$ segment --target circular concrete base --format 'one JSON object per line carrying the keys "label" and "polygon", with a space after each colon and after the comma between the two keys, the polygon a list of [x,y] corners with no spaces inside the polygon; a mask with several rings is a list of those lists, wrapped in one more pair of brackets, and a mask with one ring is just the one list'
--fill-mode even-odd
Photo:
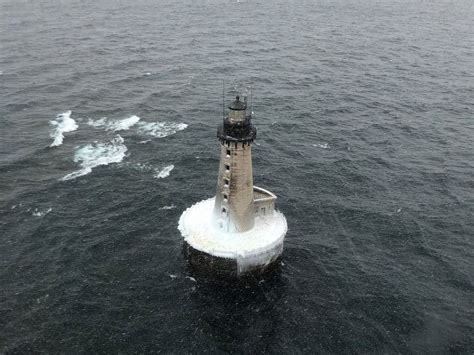
{"label": "circular concrete base", "polygon": [[252,268],[248,268],[245,272],[239,272],[238,264],[236,259],[223,258],[214,256],[210,254],[200,251],[194,248],[186,242],[183,244],[183,250],[189,265],[191,272],[195,275],[209,277],[215,277],[229,279],[258,276],[269,274],[280,267],[281,254],[267,264],[263,265],[256,265]]}
{"label": "circular concrete base", "polygon": [[285,216],[276,210],[272,215],[255,217],[255,227],[243,233],[230,233],[221,231],[215,227],[212,220],[214,204],[214,197],[197,203],[183,212],[179,221],[178,228],[182,234],[187,245],[185,250],[193,267],[221,274],[240,276],[250,273],[263,273],[275,266],[283,250],[283,242],[287,229]]}

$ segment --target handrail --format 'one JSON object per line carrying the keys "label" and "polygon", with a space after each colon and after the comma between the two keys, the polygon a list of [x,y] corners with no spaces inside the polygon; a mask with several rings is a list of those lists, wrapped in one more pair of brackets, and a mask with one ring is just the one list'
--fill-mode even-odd
{"label": "handrail", "polygon": [[253,191],[256,192],[258,192],[267,195],[267,197],[259,198],[253,200],[258,202],[261,201],[272,200],[276,200],[277,198],[277,196],[271,192],[265,189],[261,188],[257,186],[253,186]]}

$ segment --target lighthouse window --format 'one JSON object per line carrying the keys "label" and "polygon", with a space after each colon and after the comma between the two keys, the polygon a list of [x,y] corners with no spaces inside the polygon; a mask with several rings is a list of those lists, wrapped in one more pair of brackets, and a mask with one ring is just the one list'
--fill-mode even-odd
{"label": "lighthouse window", "polygon": [[231,153],[231,152],[228,148],[226,151],[227,156],[229,157]]}
{"label": "lighthouse window", "polygon": [[230,183],[229,179],[224,179],[224,182],[225,186],[229,186],[229,182]]}
{"label": "lighthouse window", "polygon": [[222,211],[221,209],[222,213],[223,214],[225,215],[226,213],[227,212],[225,207],[222,207]]}
{"label": "lighthouse window", "polygon": [[227,194],[223,194],[223,199],[226,200],[228,199],[228,195]]}
{"label": "lighthouse window", "polygon": [[225,164],[226,171],[230,171],[230,165],[229,164]]}

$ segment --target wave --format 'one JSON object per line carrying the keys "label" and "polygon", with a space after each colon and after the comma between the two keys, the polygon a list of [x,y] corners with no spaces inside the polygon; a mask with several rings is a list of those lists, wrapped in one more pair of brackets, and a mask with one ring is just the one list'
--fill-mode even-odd
{"label": "wave", "polygon": [[108,118],[104,117],[103,118],[95,120],[89,118],[87,123],[89,126],[101,128],[107,125],[106,124],[107,119]]}
{"label": "wave", "polygon": [[54,139],[50,146],[51,147],[58,146],[62,144],[64,139],[64,132],[70,132],[75,131],[78,127],[74,119],[71,118],[72,111],[69,110],[63,113],[57,115],[56,119],[50,121],[50,125],[52,125],[53,129],[49,136]]}
{"label": "wave", "polygon": [[63,181],[74,179],[81,176],[89,174],[92,170],[94,168],[101,165],[108,165],[112,163],[120,163],[124,158],[128,149],[124,144],[123,138],[119,135],[118,135],[109,142],[89,144],[76,150],[73,161],[79,163],[82,168],[69,174],[60,179]]}
{"label": "wave", "polygon": [[36,207],[32,214],[35,217],[41,217],[46,215],[47,214],[52,211],[52,208],[48,208],[48,209],[42,211],[37,209]]}
{"label": "wave", "polygon": [[106,130],[119,131],[127,130],[129,129],[140,121],[140,117],[134,115],[127,118],[119,120],[109,120],[105,117],[96,120],[90,119],[88,120],[87,124],[92,127],[105,128]]}
{"label": "wave", "polygon": [[312,144],[312,146],[324,149],[328,149],[329,148],[329,144],[328,143],[325,143],[321,144]]}
{"label": "wave", "polygon": [[[98,119],[89,119],[87,123],[90,126],[97,128],[104,128],[109,131],[121,131],[128,130],[133,127],[136,128],[137,133],[146,136],[156,138],[162,138],[176,133],[188,127],[188,125],[184,123],[162,122],[143,122],[140,117],[134,115],[121,120],[110,120],[105,117]],[[138,142],[143,144],[149,142],[149,140],[145,140],[140,142]]]}
{"label": "wave", "polygon": [[169,176],[171,171],[174,169],[174,164],[173,166],[172,164],[165,167],[159,171],[157,171],[155,175],[152,177],[157,178],[165,178]]}
{"label": "wave", "polygon": [[164,178],[170,175],[170,172],[174,169],[174,165],[171,164],[164,167],[162,167],[158,168],[152,165],[145,163],[123,163],[123,166],[128,167],[130,168],[141,172],[152,173],[154,178]]}
{"label": "wave", "polygon": [[139,122],[137,125],[137,129],[138,133],[157,138],[162,138],[174,134],[179,131],[183,130],[189,126],[184,123],[160,122]]}
{"label": "wave", "polygon": [[158,209],[163,210],[169,210],[174,209],[177,207],[173,204],[169,205],[166,205]]}

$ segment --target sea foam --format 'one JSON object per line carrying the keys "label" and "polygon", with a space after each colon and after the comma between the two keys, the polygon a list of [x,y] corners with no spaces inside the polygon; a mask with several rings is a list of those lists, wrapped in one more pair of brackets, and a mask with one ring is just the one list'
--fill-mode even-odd
{"label": "sea foam", "polygon": [[162,138],[176,133],[179,131],[183,130],[189,126],[184,123],[160,122],[139,122],[137,125],[137,132],[149,136],[158,138]]}
{"label": "sea foam", "polygon": [[63,181],[70,180],[90,173],[92,169],[98,166],[121,162],[124,158],[128,148],[123,144],[124,142],[123,138],[119,135],[118,135],[109,142],[89,144],[77,149],[74,156],[74,162],[79,163],[82,168],[59,179]]}
{"label": "sea foam", "polygon": [[119,120],[109,120],[105,117],[95,120],[89,119],[87,123],[89,126],[101,128],[105,128],[106,130],[117,131],[121,131],[128,130],[140,121],[140,117],[135,115]]}
{"label": "sea foam", "polygon": [[166,205],[158,209],[163,210],[168,210],[175,209],[176,207],[176,205],[172,204],[170,205]]}
{"label": "sea foam", "polygon": [[70,117],[72,113],[70,110],[65,112],[57,115],[56,119],[50,121],[50,125],[54,127],[49,136],[54,139],[50,146],[51,147],[58,146],[62,144],[64,139],[64,133],[67,132],[75,131],[78,127],[74,119]]}
{"label": "sea foam", "polygon": [[[153,138],[163,138],[176,133],[188,127],[188,125],[184,123],[162,122],[142,122],[140,117],[134,115],[127,118],[119,120],[112,120],[105,117],[98,119],[89,119],[87,123],[90,126],[97,128],[103,128],[109,131],[125,131],[134,128],[138,134]],[[150,140],[140,141],[139,143],[146,143]]]}
{"label": "sea foam", "polygon": [[173,166],[172,164],[165,167],[159,171],[156,171],[156,174],[153,176],[156,178],[165,178],[169,176],[171,171],[174,169],[174,164]]}
{"label": "sea foam", "polygon": [[37,209],[36,207],[32,214],[35,217],[42,217],[46,215],[47,214],[52,211],[52,208],[48,208],[48,209],[42,211]]}
{"label": "sea foam", "polygon": [[145,163],[123,163],[122,165],[126,167],[132,168],[132,169],[143,172],[152,173],[154,178],[165,178],[169,176],[171,171],[174,169],[174,165],[171,164],[166,166],[157,167],[153,165]]}
{"label": "sea foam", "polygon": [[320,143],[316,144],[312,144],[312,146],[324,149],[328,149],[329,148],[329,144],[327,143]]}

